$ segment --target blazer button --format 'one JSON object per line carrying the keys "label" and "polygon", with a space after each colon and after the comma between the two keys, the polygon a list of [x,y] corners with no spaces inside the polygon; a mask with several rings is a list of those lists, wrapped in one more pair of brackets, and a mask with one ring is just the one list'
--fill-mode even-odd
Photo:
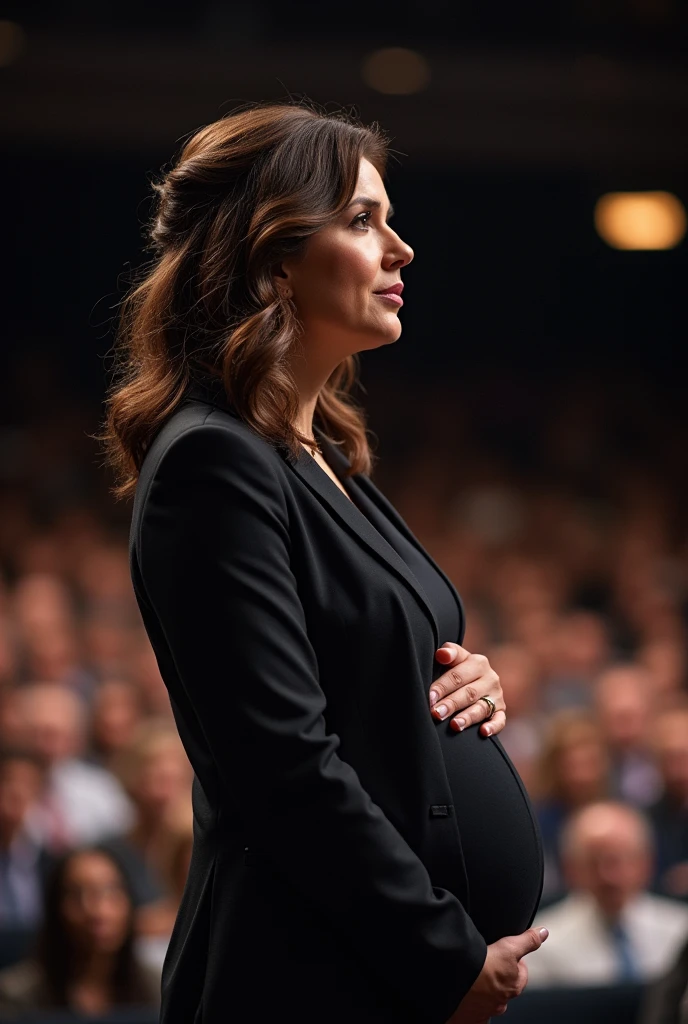
{"label": "blazer button", "polygon": [[431,818],[444,817],[449,817],[453,812],[453,804],[441,804],[437,805],[430,805],[429,813]]}

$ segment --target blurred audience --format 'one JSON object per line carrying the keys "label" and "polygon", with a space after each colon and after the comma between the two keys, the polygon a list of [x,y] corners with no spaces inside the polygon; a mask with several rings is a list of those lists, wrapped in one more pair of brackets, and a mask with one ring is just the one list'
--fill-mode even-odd
{"label": "blurred audience", "polygon": [[[457,585],[467,611],[466,647],[486,653],[502,679],[509,721],[500,738],[533,798],[546,848],[542,919],[552,933],[537,956],[556,955],[555,912],[569,918],[567,898],[586,910],[610,965],[612,958],[599,924],[608,864],[621,864],[619,884],[629,895],[618,920],[642,921],[648,888],[669,902],[652,905],[657,928],[688,900],[688,494],[677,471],[688,441],[688,429],[643,378],[597,379],[573,372],[537,388],[538,401],[525,399],[536,377],[493,369],[457,403],[453,380],[378,379],[374,386],[385,434],[373,478]],[[0,506],[0,966],[22,958],[25,946],[1,944],[19,929],[32,938],[45,913],[39,887],[55,856],[96,842],[101,858],[113,857],[128,871],[134,956],[159,971],[185,880],[191,847],[190,768],[177,737],[169,698],[134,598],[128,560],[129,506],[113,503],[91,439],[102,407],[70,401],[62,391],[55,398],[61,415],[43,415],[44,401],[26,406],[23,420],[6,430]],[[602,811],[633,850],[635,809],[644,811],[653,835],[655,857],[606,848],[578,860],[570,853],[596,844],[568,827],[595,832],[585,809],[611,799],[631,809],[622,821],[616,802]],[[47,987],[35,960],[7,984],[41,993]],[[587,938],[569,958],[587,971]],[[486,393],[499,396],[487,417],[481,404]],[[24,381],[33,379],[30,357]]]}
{"label": "blurred audience", "polygon": [[535,987],[604,985],[616,982],[645,982],[659,977],[669,969],[688,937],[688,907],[648,891],[653,869],[653,836],[649,824],[641,811],[624,803],[599,802],[577,810],[569,819],[562,830],[561,851],[565,877],[571,891],[564,899],[537,914],[533,926],[546,925],[551,934],[536,955],[528,955],[529,985]]}
{"label": "blurred audience", "polygon": [[157,970],[141,961],[134,949],[133,902],[125,873],[111,853],[95,847],[69,852],[55,866],[46,891],[45,914],[35,954],[0,971],[0,1012],[3,1020],[19,1019],[28,1012],[67,1009],[84,1016],[97,1016],[124,1006],[156,1006],[159,1001],[160,976]]}

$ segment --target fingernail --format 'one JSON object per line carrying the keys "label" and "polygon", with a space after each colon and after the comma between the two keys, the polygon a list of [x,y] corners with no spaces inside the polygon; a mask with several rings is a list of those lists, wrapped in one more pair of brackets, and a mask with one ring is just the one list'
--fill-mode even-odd
{"label": "fingernail", "polygon": [[437,691],[431,690],[429,695],[430,697],[430,704],[433,705],[435,704],[439,696],[439,695]]}
{"label": "fingernail", "polygon": [[435,709],[440,718],[444,718],[447,713],[447,707],[443,704],[439,704]]}
{"label": "fingernail", "polygon": [[463,731],[466,725],[466,720],[462,718],[454,719],[453,718],[453,722],[456,722],[457,727],[458,731]]}
{"label": "fingernail", "polygon": [[545,939],[549,935],[549,931],[546,927],[542,927],[539,929],[539,933],[542,939]]}
{"label": "fingernail", "polygon": [[488,736],[492,735],[492,727],[488,726],[486,726],[484,732],[485,735]]}

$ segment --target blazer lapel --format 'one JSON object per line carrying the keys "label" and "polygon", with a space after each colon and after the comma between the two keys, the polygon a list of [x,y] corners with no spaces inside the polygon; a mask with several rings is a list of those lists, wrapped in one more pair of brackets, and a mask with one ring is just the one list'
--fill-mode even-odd
{"label": "blazer lapel", "polygon": [[[455,598],[460,611],[460,643],[462,643],[465,632],[466,621],[464,604],[459,593],[451,580],[414,535],[397,510],[377,487],[369,477],[362,474],[355,474],[351,479],[381,511],[406,538],[426,559],[443,579]],[[348,464],[342,453],[338,452],[336,454]]]}
{"label": "blazer lapel", "polygon": [[[396,550],[390,545],[353,501],[345,496],[304,448],[295,461],[288,461],[292,468],[327,507],[336,519],[371,553],[408,586],[429,618],[435,635],[435,645],[439,647],[439,627],[432,607],[421,585]],[[326,455],[326,460],[339,478],[343,478],[343,469],[349,465],[348,460],[328,439],[319,428],[314,427],[314,433]],[[363,477],[356,475],[347,479],[359,481]]]}
{"label": "blazer lapel", "polygon": [[[339,523],[361,544],[391,571],[405,583],[429,618],[435,637],[435,646],[439,647],[439,627],[432,607],[423,589],[402,558],[385,539],[353,501],[346,497],[303,447],[295,460],[291,454],[280,452],[287,463],[298,475]],[[383,511],[415,546],[428,556],[393,507],[364,475],[356,474],[346,479],[355,481]],[[188,396],[217,406],[232,415],[238,416],[227,398],[220,378],[194,383],[188,390]],[[318,427],[314,427],[314,433],[326,455],[328,463],[340,480],[349,464],[348,460]]]}

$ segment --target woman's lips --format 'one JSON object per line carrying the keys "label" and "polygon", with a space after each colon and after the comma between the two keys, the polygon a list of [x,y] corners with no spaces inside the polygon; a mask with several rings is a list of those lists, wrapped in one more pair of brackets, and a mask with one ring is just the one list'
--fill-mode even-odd
{"label": "woman's lips", "polygon": [[394,292],[374,292],[374,294],[382,298],[392,302],[398,306],[403,306],[403,300],[400,295],[399,295]]}

